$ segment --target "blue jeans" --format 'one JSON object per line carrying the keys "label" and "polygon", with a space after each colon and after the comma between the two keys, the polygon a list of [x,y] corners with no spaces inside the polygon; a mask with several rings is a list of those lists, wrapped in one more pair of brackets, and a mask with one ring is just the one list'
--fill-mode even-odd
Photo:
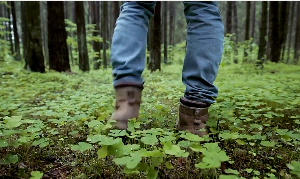
{"label": "blue jeans", "polygon": [[[183,83],[186,87],[184,94],[185,98],[198,102],[203,102],[209,104],[214,103],[218,93],[218,89],[213,83],[217,74],[223,51],[224,28],[220,14],[217,6],[217,2],[209,2],[192,1],[188,2],[183,2],[184,6],[184,12],[187,23],[187,45],[182,74],[182,79]],[[142,86],[144,82],[141,76],[145,66],[145,59],[149,19],[153,16],[156,2],[152,1],[145,2],[137,1],[126,2],[122,5],[120,14],[117,20],[113,36],[111,50],[111,59],[113,70],[113,75],[114,79],[113,83],[114,87],[125,85],[133,85]]]}

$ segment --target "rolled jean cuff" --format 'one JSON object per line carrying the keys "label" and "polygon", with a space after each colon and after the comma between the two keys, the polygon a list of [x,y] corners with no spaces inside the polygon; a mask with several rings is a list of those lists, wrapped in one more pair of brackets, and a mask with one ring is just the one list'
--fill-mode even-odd
{"label": "rolled jean cuff", "polygon": [[125,77],[121,79],[119,79],[114,81],[113,84],[114,88],[123,87],[129,86],[133,86],[143,89],[144,87],[144,81],[140,79],[139,80],[133,77]]}

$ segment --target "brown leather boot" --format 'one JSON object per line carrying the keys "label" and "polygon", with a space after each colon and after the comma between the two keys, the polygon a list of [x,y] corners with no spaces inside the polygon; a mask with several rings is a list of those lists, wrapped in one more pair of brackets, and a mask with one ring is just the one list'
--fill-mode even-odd
{"label": "brown leather boot", "polygon": [[114,124],[114,128],[122,130],[126,130],[127,128],[128,120],[134,118],[138,118],[139,114],[141,99],[142,88],[135,87],[131,86],[127,86],[125,87],[121,87],[115,88],[116,97],[115,110],[112,115],[112,119],[117,121],[115,125]]}
{"label": "brown leather boot", "polygon": [[[179,113],[179,119],[177,122],[177,126],[176,126],[178,130],[187,131],[188,131],[201,137],[207,134],[208,133],[206,129],[206,122],[208,119],[208,107],[210,106],[204,103],[191,101],[185,98],[181,98],[180,100]],[[193,106],[194,107],[189,107],[189,106]],[[199,130],[202,129],[201,131]]]}

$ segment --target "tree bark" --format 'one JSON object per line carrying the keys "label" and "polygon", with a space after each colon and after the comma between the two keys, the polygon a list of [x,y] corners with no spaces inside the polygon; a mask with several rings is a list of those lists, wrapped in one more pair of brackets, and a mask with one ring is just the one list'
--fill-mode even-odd
{"label": "tree bark", "polygon": [[[169,1],[169,45],[175,46],[174,45],[173,39],[175,27],[174,23],[175,25],[174,19],[175,21],[175,2],[173,1]],[[173,55],[173,50],[172,50],[171,54],[170,58],[171,56],[171,60],[173,60],[174,53]]]}
{"label": "tree bark", "polygon": [[147,46],[149,53],[149,55],[147,59],[147,64],[149,71],[150,69],[150,62],[153,58],[153,53],[152,48],[153,50],[152,46],[153,48],[153,41],[154,41],[152,37],[153,25],[153,18],[151,18],[149,22],[148,30],[148,34],[147,38],[148,48]]}
{"label": "tree bark", "polygon": [[269,39],[268,37],[270,44],[270,61],[273,62],[279,62],[280,56],[280,40],[278,28],[279,26],[279,19],[278,15],[279,3],[278,1],[270,1],[269,18]]}
{"label": "tree bark", "polygon": [[25,65],[25,69],[30,69],[31,71],[44,73],[45,71],[44,59],[43,55],[42,46],[41,32],[40,19],[40,6],[38,1],[27,1],[29,2],[25,2],[26,14],[26,19],[25,17],[26,25],[26,43],[27,41],[26,47],[27,47],[26,51],[26,55],[25,59],[26,63]]}
{"label": "tree bark", "polygon": [[[91,21],[92,19],[92,24],[96,24],[95,30],[97,31],[95,32],[93,32],[93,36],[97,36],[99,35],[100,37],[99,31],[100,33],[100,27],[98,19],[99,19],[99,2],[97,1],[95,1],[92,8],[92,17]],[[97,58],[94,58],[94,67],[93,65],[94,70],[98,70],[100,67],[100,62],[101,56],[100,49],[101,51],[100,46],[100,42],[94,42],[93,44],[93,48],[95,52],[99,52],[97,53],[99,54]]]}
{"label": "tree bark", "polygon": [[[66,2],[67,4],[68,13],[67,18],[73,22],[74,22],[74,2],[68,1]],[[74,65],[73,50],[71,45],[69,45],[68,50],[71,60],[72,65]],[[73,37],[73,32],[66,33],[68,34],[68,36]]]}
{"label": "tree bark", "polygon": [[75,8],[76,16],[77,34],[78,49],[79,55],[79,69],[83,71],[88,71],[90,70],[89,65],[88,53],[87,48],[86,34],[85,23],[85,14],[83,1],[75,1]]}
{"label": "tree bark", "polygon": [[300,43],[299,45],[300,37],[300,32],[299,34],[300,28],[300,12],[299,14],[300,7],[300,3],[298,2],[296,2],[297,9],[296,13],[297,11],[296,26],[296,33],[295,37],[294,52],[294,62],[295,64],[298,60],[299,56]]}
{"label": "tree bark", "polygon": [[102,24],[103,41],[103,66],[106,70],[107,68],[107,61],[106,54],[107,42],[106,44],[107,38],[107,2],[105,1],[103,1],[102,8],[102,21],[101,26]]}
{"label": "tree bark", "polygon": [[[251,5],[251,1],[247,1],[246,4],[247,2],[246,7],[246,19],[245,34],[245,41],[249,40],[250,32],[250,18],[251,14],[250,16]],[[244,49],[244,60],[242,61],[246,62],[249,61],[247,60],[248,54],[246,49]],[[249,47],[245,47],[247,48]]]}
{"label": "tree bark", "polygon": [[267,26],[268,8],[268,2],[266,1],[262,1],[262,10],[261,14],[260,29],[259,43],[258,58],[257,64],[263,64],[263,63],[266,59],[264,57],[266,54],[266,49],[267,43],[265,37],[266,39],[267,33]]}
{"label": "tree bark", "polygon": [[65,28],[64,13],[64,2],[62,1],[48,1],[47,3],[48,19],[48,29],[49,57],[49,61],[50,69],[60,72],[63,72],[70,71],[69,57],[67,43],[67,33]]}
{"label": "tree bark", "polygon": [[158,70],[161,70],[161,24],[160,26],[161,20],[161,3],[162,2],[158,1],[155,8],[155,14],[153,20],[154,23],[153,26],[152,38],[156,37],[155,38],[155,40],[153,42],[153,59],[149,62],[151,72]]}
{"label": "tree bark", "polygon": [[289,37],[288,46],[287,59],[286,63],[289,63],[290,57],[290,50],[292,43],[292,35],[293,31],[294,27],[293,29],[294,22],[293,24],[294,18],[294,10],[295,2],[290,2],[290,10],[288,10],[292,13],[290,13],[289,24],[289,34],[288,32]]}
{"label": "tree bark", "polygon": [[[252,25],[251,36],[253,40],[252,39],[252,44],[254,43],[255,33],[255,20],[256,6],[256,2],[255,1],[251,2],[253,3],[252,6]],[[252,45],[250,47],[250,52],[252,52]]]}
{"label": "tree bark", "polygon": [[26,46],[27,43],[26,38],[27,40],[26,36],[27,38],[26,33],[26,15],[25,11],[26,13],[25,2],[23,1],[21,1],[21,14],[22,22],[21,20],[22,32],[22,41],[23,51],[23,55],[22,53],[24,60],[26,56],[26,51],[27,47]]}
{"label": "tree bark", "polygon": [[12,38],[12,36],[11,31],[12,33],[11,24],[11,10],[10,12],[11,8],[7,7],[6,10],[7,8],[7,18],[9,19],[8,24],[8,29],[9,33],[8,38],[9,36],[10,46],[11,54],[14,54],[14,48]]}
{"label": "tree bark", "polygon": [[281,61],[284,61],[285,47],[287,39],[288,22],[289,18],[289,10],[290,2],[288,1],[282,1],[284,2],[280,2],[282,3],[281,12],[281,27],[282,25],[281,31],[282,29],[281,38],[282,38],[281,41],[281,50],[282,48],[281,53],[282,51],[281,56]]}
{"label": "tree bark", "polygon": [[231,34],[232,32],[232,3],[231,1],[227,1],[227,5],[226,20],[226,31],[225,29],[226,34]]}
{"label": "tree bark", "polygon": [[236,35],[235,34],[236,40],[236,44],[238,41],[238,23],[237,12],[236,1],[232,1],[233,16],[234,22],[233,28],[234,32]]}
{"label": "tree bark", "polygon": [[167,49],[168,43],[167,38],[168,40],[167,29],[167,18],[168,6],[168,2],[166,1],[163,2],[164,4],[165,9],[164,7],[163,12],[164,18],[163,16],[164,22],[163,26],[164,30],[164,38],[163,36],[164,42],[164,63],[167,64],[168,60],[168,53]]}
{"label": "tree bark", "polygon": [[41,20],[42,34],[43,48],[44,56],[46,63],[46,65],[49,65],[49,59],[48,42],[48,27],[47,10],[47,5],[46,3],[48,2],[40,1],[41,13]]}
{"label": "tree bark", "polygon": [[15,9],[15,2],[13,1],[10,2],[12,14],[13,20],[13,25],[14,41],[16,55],[15,60],[20,61],[21,61],[20,48],[19,38],[17,25],[17,21]]}
{"label": "tree bark", "polygon": [[234,34],[235,34],[234,37],[235,38],[234,41],[235,41],[234,46],[234,61],[233,61],[236,65],[238,62],[238,57],[237,59],[238,53],[237,45],[238,41],[238,25],[237,12],[236,1],[232,1],[231,4],[232,4],[233,16],[232,18],[234,23],[232,27],[234,28],[232,29]]}
{"label": "tree bark", "polygon": [[120,12],[119,1],[114,1],[112,2],[113,4],[113,21],[115,27],[115,24],[119,15]]}

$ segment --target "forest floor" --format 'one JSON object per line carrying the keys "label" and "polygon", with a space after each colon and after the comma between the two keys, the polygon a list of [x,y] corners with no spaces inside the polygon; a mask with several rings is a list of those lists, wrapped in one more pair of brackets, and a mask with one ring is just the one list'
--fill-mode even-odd
{"label": "forest floor", "polygon": [[139,120],[131,120],[128,131],[108,130],[112,126],[107,122],[114,108],[114,91],[112,87],[111,69],[94,71],[87,73],[82,73],[75,69],[76,74],[60,73],[49,71],[45,74],[33,73],[23,70],[21,64],[14,62],[0,62],[0,178],[113,178],[202,178],[220,178],[224,179],[247,178],[298,178],[300,165],[300,79],[299,74],[300,66],[280,64],[266,64],[262,73],[257,74],[253,65],[236,65],[220,66],[220,70],[215,83],[219,89],[219,96],[216,103],[209,108],[210,118],[208,122],[211,134],[203,139],[191,134],[175,130],[175,123],[177,119],[179,97],[183,96],[184,86],[181,81],[181,65],[170,65],[162,67],[162,71],[151,73],[147,70],[143,74],[145,85]]}

